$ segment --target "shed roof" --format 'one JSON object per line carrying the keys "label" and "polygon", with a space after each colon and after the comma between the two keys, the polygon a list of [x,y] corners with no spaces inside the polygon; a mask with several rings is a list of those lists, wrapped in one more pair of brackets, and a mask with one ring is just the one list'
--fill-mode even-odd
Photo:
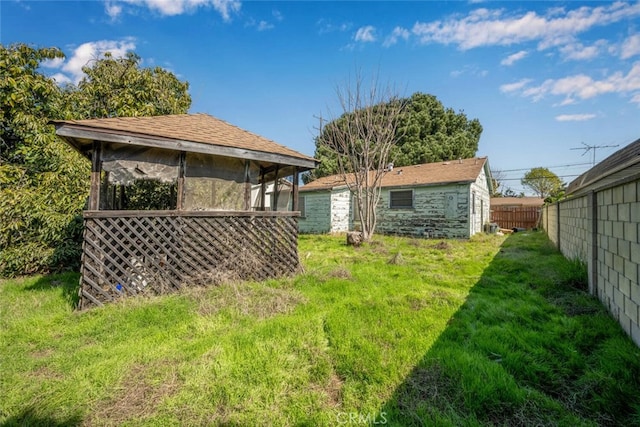
{"label": "shed roof", "polygon": [[[476,180],[487,163],[487,157],[476,157],[473,158],[442,162],[431,163],[409,166],[397,167],[386,172],[382,179],[381,187],[421,186],[454,183],[470,183]],[[307,191],[324,190],[346,185],[347,180],[353,181],[353,174],[346,175],[334,175],[320,178],[301,187],[299,191]]]}
{"label": "shed roof", "polygon": [[595,191],[610,187],[622,181],[639,178],[640,174],[640,138],[625,147],[617,151],[581,175],[570,183],[567,188],[567,195],[572,195],[576,196],[591,191]]}
{"label": "shed roof", "polygon": [[533,207],[540,206],[544,205],[544,199],[537,197],[494,197],[490,199],[491,206],[514,206]]}
{"label": "shed roof", "polygon": [[74,120],[52,121],[56,126],[56,133],[81,152],[86,155],[93,140],[148,146],[183,151],[246,158],[254,160],[264,160],[311,169],[318,163],[314,158],[307,156],[273,141],[250,132],[207,114],[184,114],[146,117],[127,117]]}

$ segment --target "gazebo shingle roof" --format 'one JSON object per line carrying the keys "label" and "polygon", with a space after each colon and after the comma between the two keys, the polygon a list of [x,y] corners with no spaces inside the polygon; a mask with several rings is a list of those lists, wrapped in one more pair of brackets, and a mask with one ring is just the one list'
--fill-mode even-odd
{"label": "gazebo shingle roof", "polygon": [[307,156],[273,141],[250,132],[207,114],[186,114],[144,117],[127,117],[75,120],[53,121],[57,126],[68,125],[98,132],[116,133],[167,140],[185,141],[282,155],[307,160],[316,161],[311,157]]}

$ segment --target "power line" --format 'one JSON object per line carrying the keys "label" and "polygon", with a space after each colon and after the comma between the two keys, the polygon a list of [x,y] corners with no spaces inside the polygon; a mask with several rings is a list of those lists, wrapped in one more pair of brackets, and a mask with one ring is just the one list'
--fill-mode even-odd
{"label": "power line", "polygon": [[[580,166],[591,165],[591,163],[576,163],[574,164],[568,164],[562,165],[550,166],[544,167],[548,169],[555,168],[560,168],[565,167]],[[527,171],[533,169],[531,168],[522,168],[520,169],[499,170],[497,169],[493,171],[497,172],[508,172]]]}
{"label": "power line", "polygon": [[[506,178],[504,179],[499,179],[499,181],[521,181],[521,178]],[[559,178],[567,178],[581,176],[577,174],[572,174],[574,175],[568,175],[556,176]],[[529,178],[532,179],[548,179],[548,177],[539,177],[537,178]]]}

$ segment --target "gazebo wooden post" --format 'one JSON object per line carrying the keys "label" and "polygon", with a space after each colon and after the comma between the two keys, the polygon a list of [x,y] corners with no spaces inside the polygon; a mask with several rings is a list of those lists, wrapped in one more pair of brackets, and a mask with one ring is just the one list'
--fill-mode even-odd
{"label": "gazebo wooden post", "polygon": [[250,167],[250,160],[245,160],[245,173],[244,204],[244,208],[247,212],[251,210],[251,190]]}
{"label": "gazebo wooden post", "polygon": [[299,171],[297,166],[294,170],[293,180],[292,191],[292,211],[298,211],[299,206],[298,205],[298,196],[299,184],[298,186],[299,178]]}
{"label": "gazebo wooden post", "polygon": [[98,141],[93,141],[92,162],[90,189],[89,204],[88,209],[94,211],[100,209],[100,192],[101,182],[100,182],[102,162],[102,143]]}
{"label": "gazebo wooden post", "polygon": [[177,187],[176,210],[184,210],[184,202],[185,190],[184,186],[185,178],[185,172],[186,152],[180,152],[179,161]]}
{"label": "gazebo wooden post", "polygon": [[275,170],[274,191],[274,205],[272,208],[273,211],[277,211],[278,209],[279,190],[278,186],[279,174],[279,164],[277,164]]}
{"label": "gazebo wooden post", "polygon": [[266,195],[266,191],[265,172],[265,168],[261,166],[260,171],[261,176],[260,179],[261,183],[260,198],[260,205],[261,211],[265,211],[266,209],[265,203]]}

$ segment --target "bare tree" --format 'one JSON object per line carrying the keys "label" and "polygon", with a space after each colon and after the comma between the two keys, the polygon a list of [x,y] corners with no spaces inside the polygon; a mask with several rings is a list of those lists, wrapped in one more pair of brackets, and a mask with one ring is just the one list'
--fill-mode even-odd
{"label": "bare tree", "polygon": [[362,230],[363,241],[369,241],[374,233],[377,221],[376,210],[381,194],[381,181],[388,167],[391,149],[401,137],[397,131],[400,114],[404,107],[404,103],[390,85],[380,86],[377,77],[373,77],[369,86],[365,86],[361,73],[357,73],[354,81],[349,80],[345,85],[336,87],[336,93],[342,113],[339,118],[332,117],[332,121],[320,131],[319,142],[336,155],[339,173],[343,176],[345,183],[353,195],[357,204]]}
{"label": "bare tree", "polygon": [[506,178],[505,173],[500,170],[491,170],[491,176],[493,188],[493,192],[490,197],[504,197],[503,190],[499,189],[503,186],[503,182]]}

